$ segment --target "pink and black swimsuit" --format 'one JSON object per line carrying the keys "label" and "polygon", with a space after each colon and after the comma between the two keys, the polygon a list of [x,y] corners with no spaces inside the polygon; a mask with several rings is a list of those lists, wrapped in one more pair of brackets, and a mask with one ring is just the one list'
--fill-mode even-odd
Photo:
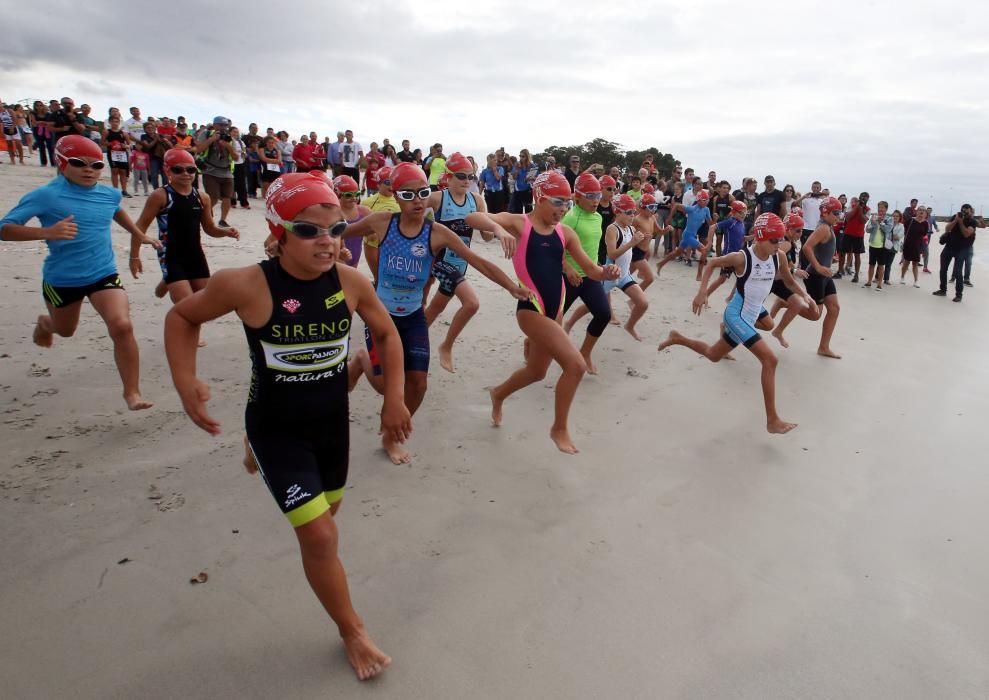
{"label": "pink and black swimsuit", "polygon": [[555,320],[559,314],[565,294],[564,289],[563,264],[565,245],[565,236],[561,224],[557,224],[551,233],[543,234],[534,230],[529,216],[524,214],[525,224],[519,245],[513,257],[513,264],[519,280],[533,292],[529,300],[518,302],[517,311],[526,310],[534,311]]}

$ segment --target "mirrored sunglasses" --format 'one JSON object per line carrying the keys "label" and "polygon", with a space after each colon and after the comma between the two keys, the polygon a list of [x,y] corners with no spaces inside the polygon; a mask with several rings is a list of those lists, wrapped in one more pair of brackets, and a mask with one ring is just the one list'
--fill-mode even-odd
{"label": "mirrored sunglasses", "polygon": [[347,227],[347,222],[342,220],[337,222],[327,229],[307,222],[286,222],[282,224],[286,231],[291,232],[299,238],[308,239],[313,239],[323,234],[328,235],[333,238],[339,238],[343,234]]}
{"label": "mirrored sunglasses", "polygon": [[420,199],[427,199],[432,194],[432,190],[427,187],[416,190],[399,190],[394,193],[397,199],[404,201],[414,201],[417,197]]}

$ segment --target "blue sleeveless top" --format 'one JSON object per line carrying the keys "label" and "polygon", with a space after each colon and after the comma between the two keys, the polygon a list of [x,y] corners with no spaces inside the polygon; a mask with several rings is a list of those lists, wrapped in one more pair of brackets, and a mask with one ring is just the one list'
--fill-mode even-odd
{"label": "blue sleeveless top", "polygon": [[[477,211],[476,201],[469,191],[462,205],[458,205],[448,191],[444,190],[442,194],[441,204],[436,220],[449,228],[460,237],[469,248],[472,240],[473,229],[464,220],[466,216]],[[443,260],[455,266],[463,275],[466,271],[468,263],[450,250],[445,248]]]}
{"label": "blue sleeveless top", "polygon": [[407,238],[399,231],[399,222],[400,214],[393,214],[384,238],[380,243],[377,283],[377,294],[391,315],[396,316],[408,316],[421,308],[424,288],[429,278],[433,262],[433,257],[430,240],[431,236],[432,222],[426,220],[420,232],[413,238]]}

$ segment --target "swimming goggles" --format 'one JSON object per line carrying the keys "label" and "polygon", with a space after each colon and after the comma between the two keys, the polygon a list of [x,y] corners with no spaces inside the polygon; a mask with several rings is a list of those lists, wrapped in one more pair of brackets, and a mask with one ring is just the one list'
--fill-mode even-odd
{"label": "swimming goggles", "polygon": [[342,220],[337,222],[328,228],[320,227],[314,224],[303,222],[285,222],[281,224],[285,229],[300,238],[307,239],[314,239],[323,234],[329,235],[332,238],[339,238],[343,234],[347,227],[347,222]]}

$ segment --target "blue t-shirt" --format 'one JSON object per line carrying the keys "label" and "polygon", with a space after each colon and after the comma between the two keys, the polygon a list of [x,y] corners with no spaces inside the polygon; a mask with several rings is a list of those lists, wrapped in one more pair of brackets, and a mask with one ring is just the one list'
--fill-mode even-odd
{"label": "blue t-shirt", "polygon": [[523,192],[531,189],[531,183],[528,179],[531,172],[534,176],[539,173],[535,165],[528,169],[524,169],[517,165],[513,170],[516,192]]}
{"label": "blue t-shirt", "polygon": [[726,234],[726,238],[722,255],[726,255],[730,253],[739,251],[743,248],[745,233],[745,223],[733,217],[729,217],[716,224],[718,233]]}
{"label": "blue t-shirt", "polygon": [[485,191],[494,192],[501,191],[503,187],[505,170],[502,166],[496,166],[498,174],[502,176],[501,180],[497,179],[494,173],[488,168],[486,168],[481,172],[480,179],[484,186]]}
{"label": "blue t-shirt", "polygon": [[698,232],[703,224],[711,221],[711,214],[708,206],[690,205],[685,206],[687,222],[683,234],[684,238],[696,239]]}
{"label": "blue t-shirt", "polygon": [[37,216],[42,226],[48,227],[72,214],[78,227],[77,236],[71,240],[47,240],[49,254],[43,264],[43,279],[53,286],[76,287],[85,286],[117,272],[111,237],[111,221],[119,209],[122,195],[117,189],[98,184],[89,188],[74,184],[60,174],[47,184],[25,195],[16,206],[0,222],[0,238],[5,223],[24,225]]}

